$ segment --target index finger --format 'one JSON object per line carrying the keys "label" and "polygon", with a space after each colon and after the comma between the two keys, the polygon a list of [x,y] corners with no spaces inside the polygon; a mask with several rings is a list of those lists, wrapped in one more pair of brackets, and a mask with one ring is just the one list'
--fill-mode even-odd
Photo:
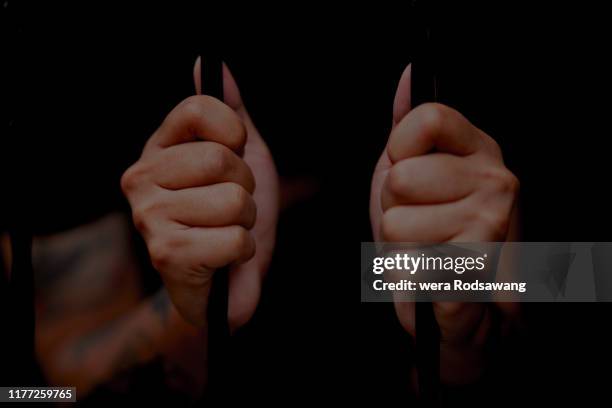
{"label": "index finger", "polygon": [[146,144],[145,152],[178,144],[200,140],[205,140],[220,143],[235,151],[240,151],[246,141],[246,130],[242,121],[236,112],[219,100],[205,95],[195,95],[186,99],[174,108]]}
{"label": "index finger", "polygon": [[452,108],[436,103],[428,103],[419,106],[408,113],[392,131],[387,148],[390,159],[394,163],[409,158],[426,154],[434,150],[461,156],[467,156],[479,150],[482,144],[481,138],[475,127],[462,115]]}

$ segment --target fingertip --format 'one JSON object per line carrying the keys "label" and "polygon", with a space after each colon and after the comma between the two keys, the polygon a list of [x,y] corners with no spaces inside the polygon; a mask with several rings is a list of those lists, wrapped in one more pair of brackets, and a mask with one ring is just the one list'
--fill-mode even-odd
{"label": "fingertip", "polygon": [[240,109],[243,105],[239,89],[234,77],[229,68],[225,62],[223,62],[223,80],[224,102],[233,109],[236,110]]}
{"label": "fingertip", "polygon": [[193,69],[193,76],[195,87],[196,94],[201,94],[201,58],[202,57],[198,56],[195,61]]}
{"label": "fingertip", "polygon": [[415,319],[415,302],[403,302],[397,301],[393,304],[395,305],[396,314],[400,323],[404,330],[414,337],[416,336]]}
{"label": "fingertip", "polygon": [[411,63],[404,70],[400,78],[394,99],[393,110],[393,121],[394,125],[400,122],[405,115],[410,111],[411,107]]}
{"label": "fingertip", "polygon": [[239,266],[237,269],[231,271],[230,276],[230,289],[228,311],[228,319],[232,333],[236,330],[245,325],[252,317],[257,307],[261,293],[261,279],[260,275],[256,269],[256,262],[250,262]]}
{"label": "fingertip", "polygon": [[[241,95],[236,81],[231,71],[224,61],[222,65],[223,85],[223,102],[235,110],[240,110],[243,106]],[[193,72],[193,76],[196,94],[202,94],[201,74],[202,64],[201,58],[199,55],[194,62]]]}

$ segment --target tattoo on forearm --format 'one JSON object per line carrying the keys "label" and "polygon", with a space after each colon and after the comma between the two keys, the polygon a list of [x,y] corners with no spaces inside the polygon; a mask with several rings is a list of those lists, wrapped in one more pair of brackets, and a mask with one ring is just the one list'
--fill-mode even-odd
{"label": "tattoo on forearm", "polygon": [[46,237],[36,237],[33,242],[33,263],[37,292],[45,306],[41,320],[50,321],[64,317],[64,313],[82,313],[92,310],[98,310],[111,304],[114,299],[131,291],[134,297],[140,296],[135,291],[137,290],[138,268],[133,254],[127,219],[121,214],[112,214],[93,223],[72,230]]}
{"label": "tattoo on forearm", "polygon": [[71,349],[72,356],[76,361],[80,360],[93,348],[99,346],[110,339],[112,335],[116,334],[123,319],[119,319],[108,324],[93,332],[87,334],[77,340],[77,341]]}
{"label": "tattoo on forearm", "polygon": [[170,313],[171,304],[168,293],[165,289],[162,289],[152,298],[151,305],[153,311],[161,320],[163,324],[166,324]]}
{"label": "tattoo on forearm", "polygon": [[127,343],[120,353],[116,356],[112,365],[112,371],[115,375],[126,371],[140,364],[144,364],[143,355],[145,355],[147,350],[150,350],[153,346],[153,341],[148,333],[144,329],[139,329]]}
{"label": "tattoo on forearm", "polygon": [[[114,334],[121,330],[120,326],[127,317],[123,317],[108,324],[93,332],[87,334],[78,340],[72,349],[72,354],[75,359],[81,359],[90,349],[95,347],[108,340]],[[150,305],[152,312],[160,319],[163,324],[167,323],[171,305],[169,297],[166,291],[163,289],[151,298]],[[148,337],[143,331],[135,333],[141,338]]]}
{"label": "tattoo on forearm", "polygon": [[[84,361],[89,362],[94,361],[103,365],[104,373],[115,378],[129,378],[144,366],[162,361],[167,374],[165,378],[169,388],[193,388],[204,374],[192,369],[193,355],[177,357],[175,349],[168,353],[163,348],[164,338],[159,338],[170,329],[172,304],[166,289],[162,289],[143,302],[138,284],[138,267],[133,254],[127,220],[116,214],[104,218],[97,222],[58,235],[36,238],[33,250],[33,260],[36,276],[37,295],[44,308],[36,323],[44,327],[52,327],[60,319],[71,319],[78,316],[78,322],[85,321],[81,333],[75,330],[69,343],[62,343],[62,354],[71,360],[66,363],[78,367]],[[189,341],[184,348],[180,344],[175,347],[180,352],[188,352]]]}
{"label": "tattoo on forearm", "polygon": [[88,231],[80,232],[77,233],[73,232],[71,238],[72,244],[57,245],[53,238],[41,239],[35,239],[33,250],[33,265],[39,287],[47,288],[73,280],[76,273],[83,272],[83,267],[89,258],[97,256],[100,257],[113,250],[113,236],[107,231],[102,231],[98,234],[93,235]]}

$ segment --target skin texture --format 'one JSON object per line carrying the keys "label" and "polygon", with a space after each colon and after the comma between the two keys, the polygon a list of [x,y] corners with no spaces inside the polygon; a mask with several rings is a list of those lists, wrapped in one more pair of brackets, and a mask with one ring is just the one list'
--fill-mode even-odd
{"label": "skin texture", "polygon": [[[207,332],[205,317],[210,280],[218,267],[230,265],[229,322],[233,329],[247,322],[254,312],[259,299],[261,283],[273,252],[279,207],[278,177],[269,151],[243,106],[237,86],[228,69],[223,68],[225,103],[206,96],[189,97],[172,111],[147,143],[140,159],[124,173],[121,185],[131,205],[133,220],[145,239],[152,262],[161,275],[166,286],[147,299],[141,295],[140,270],[133,253],[127,219],[120,214],[111,214],[91,224],[50,236],[34,237],[33,258],[37,291],[36,346],[39,361],[49,384],[76,386],[83,397],[100,385],[112,387],[116,380],[124,390],[126,379],[137,381],[139,367],[161,361],[167,388],[183,395],[199,396],[206,382]],[[194,69],[195,86],[199,94],[200,64],[197,60]]]}
{"label": "skin texture", "polygon": [[[473,125],[456,110],[440,104],[424,104],[414,109],[410,108],[410,65],[401,76],[395,98],[393,113],[393,126],[387,145],[378,162],[372,180],[370,207],[370,215],[374,236],[377,241],[398,242],[471,242],[507,240],[516,214],[514,210],[519,187],[516,177],[505,167],[499,146],[491,137]],[[441,378],[448,383],[469,382],[477,377],[484,367],[483,349],[492,328],[492,308],[498,308],[505,315],[515,313],[515,307],[509,304],[458,303],[439,302],[434,304],[434,312],[441,331]],[[412,336],[416,336],[414,302],[395,302],[395,308],[401,324]]]}
{"label": "skin texture", "polygon": [[112,384],[117,377],[129,378],[134,369],[156,360],[162,361],[168,389],[196,396],[205,384],[206,333],[185,321],[172,305],[165,289],[146,299],[141,294],[141,272],[134,256],[130,238],[129,219],[121,214],[111,214],[95,222],[53,235],[35,237],[33,241],[33,263],[36,287],[36,351],[42,370],[50,384],[77,387],[81,396],[87,395],[98,386]]}
{"label": "skin texture", "polygon": [[[139,160],[126,171],[121,180],[122,188],[131,205],[135,225],[145,239],[153,265],[159,271],[173,303],[186,320],[197,326],[205,326],[208,297],[212,275],[221,267],[230,265],[229,321],[233,329],[245,324],[255,311],[261,291],[261,282],[267,269],[273,252],[279,205],[279,191],[278,176],[269,150],[253,124],[242,102],[238,88],[228,68],[224,65],[223,72],[225,102],[203,95],[192,96],[180,103],[167,117],[147,143]],[[194,78],[197,91],[200,94],[200,60],[194,66]]]}

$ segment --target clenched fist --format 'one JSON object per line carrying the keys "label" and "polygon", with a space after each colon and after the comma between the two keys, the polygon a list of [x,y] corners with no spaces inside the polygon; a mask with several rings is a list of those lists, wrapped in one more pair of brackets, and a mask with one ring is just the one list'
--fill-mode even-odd
{"label": "clenched fist", "polygon": [[[230,72],[224,64],[223,71],[224,101],[201,95],[189,97],[172,110],[148,141],[139,160],[126,171],[121,180],[122,188],[131,206],[135,225],[145,239],[153,265],[159,272],[175,306],[185,319],[197,325],[204,325],[212,276],[216,269],[230,265],[229,321],[232,329],[242,325],[251,317],[259,300],[261,283],[273,252],[278,214],[278,177],[270,152],[251,120],[242,102],[238,88]],[[199,94],[201,61],[197,60],[194,70],[196,89]]]}
{"label": "clenched fist", "polygon": [[[396,95],[393,114],[394,124],[386,147],[376,167],[372,182],[370,209],[372,228],[376,240],[394,242],[438,243],[451,241],[460,242],[503,241],[507,239],[518,190],[518,180],[504,165],[500,148],[492,138],[477,128],[458,112],[446,106],[438,104],[424,104],[410,111],[410,66],[402,76]],[[452,382],[469,377],[465,372],[457,373],[459,366],[478,367],[478,349],[486,340],[491,324],[491,304],[445,303],[434,303],[434,310],[441,332],[441,375]],[[414,303],[399,303],[395,305],[400,322],[407,331],[416,336]]]}

